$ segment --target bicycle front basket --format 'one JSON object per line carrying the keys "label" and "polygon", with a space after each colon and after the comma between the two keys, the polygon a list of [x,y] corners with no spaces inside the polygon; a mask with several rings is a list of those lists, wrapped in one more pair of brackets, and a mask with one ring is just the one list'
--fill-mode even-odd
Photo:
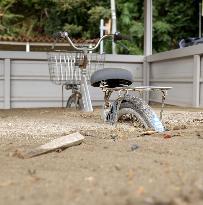
{"label": "bicycle front basket", "polygon": [[60,85],[65,83],[68,84],[79,84],[81,79],[81,76],[80,63],[83,57],[83,53],[81,52],[66,52],[68,51],[63,52],[59,51],[54,51],[56,52],[49,52],[48,55],[48,62],[49,70],[50,80],[56,84]]}

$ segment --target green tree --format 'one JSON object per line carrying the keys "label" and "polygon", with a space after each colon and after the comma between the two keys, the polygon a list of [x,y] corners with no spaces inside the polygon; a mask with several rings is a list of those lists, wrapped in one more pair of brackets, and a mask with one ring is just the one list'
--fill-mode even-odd
{"label": "green tree", "polygon": [[41,34],[43,34],[44,30],[44,26],[47,18],[48,18],[48,9],[49,7],[54,5],[52,0],[48,0],[44,1],[36,0],[3,0],[0,2],[1,20],[1,25],[3,29],[1,30],[1,34],[3,34],[13,36],[31,36]]}
{"label": "green tree", "polygon": [[157,52],[168,50],[177,47],[178,42],[183,38],[185,38],[198,35],[198,15],[195,14],[199,12],[197,12],[195,6],[194,1],[188,0],[159,0],[154,2],[154,25],[153,29],[154,29],[153,35],[154,33],[153,43],[154,51]]}
{"label": "green tree", "polygon": [[[111,17],[110,8],[110,0],[104,0],[102,1],[96,0],[15,0],[0,0],[0,35],[19,36],[25,36],[52,35],[54,32],[62,30],[67,30],[73,38],[95,38],[99,37],[99,23],[101,18],[106,20]],[[185,38],[192,36],[197,36],[198,32],[198,19],[197,12],[193,0],[153,0],[153,52],[158,52],[176,48],[179,40]],[[144,9],[143,0],[116,0],[117,24],[118,29],[122,34],[131,36],[132,40],[123,42],[128,47],[130,54],[143,54],[144,30]],[[125,53],[126,50],[118,46],[118,53]]]}
{"label": "green tree", "polygon": [[[117,19],[118,25],[118,29],[122,34],[130,36],[132,40],[130,41],[126,41],[124,42],[127,47],[128,47],[130,54],[142,54],[143,52],[144,31],[143,10],[143,1],[138,0],[136,1],[131,0],[127,1],[123,0],[117,0],[117,13],[118,17]],[[121,47],[117,47],[119,52],[123,53],[126,50]]]}

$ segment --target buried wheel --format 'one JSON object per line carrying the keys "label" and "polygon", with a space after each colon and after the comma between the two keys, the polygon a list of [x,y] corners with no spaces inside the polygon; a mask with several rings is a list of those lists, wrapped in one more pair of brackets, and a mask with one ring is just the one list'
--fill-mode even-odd
{"label": "buried wheel", "polygon": [[66,108],[69,108],[74,107],[79,110],[83,109],[83,105],[81,93],[79,92],[75,92],[77,93],[73,93],[69,98],[66,105]]}
{"label": "buried wheel", "polygon": [[163,132],[164,131],[164,127],[163,125],[156,114],[148,104],[146,103],[141,99],[137,97],[126,95],[128,96],[125,96],[120,105],[117,115],[117,120],[121,122],[126,121],[131,121],[134,125],[148,129],[152,129],[159,132]]}

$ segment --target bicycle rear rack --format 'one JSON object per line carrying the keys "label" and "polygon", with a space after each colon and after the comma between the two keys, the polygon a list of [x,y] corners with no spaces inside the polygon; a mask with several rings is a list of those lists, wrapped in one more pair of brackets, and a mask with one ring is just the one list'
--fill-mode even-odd
{"label": "bicycle rear rack", "polygon": [[167,91],[171,89],[173,87],[151,86],[145,86],[129,87],[131,86],[121,87],[109,88],[105,86],[100,86],[102,90],[104,93],[104,109],[108,109],[110,104],[109,100],[111,95],[113,91],[118,91],[119,93],[119,97],[117,97],[123,99],[122,95],[122,93],[124,97],[130,91],[134,91],[139,93],[140,94],[144,92],[151,91],[161,91],[162,96],[161,97],[161,105],[160,116],[160,120],[162,120],[164,107],[165,105],[165,101],[167,93]]}

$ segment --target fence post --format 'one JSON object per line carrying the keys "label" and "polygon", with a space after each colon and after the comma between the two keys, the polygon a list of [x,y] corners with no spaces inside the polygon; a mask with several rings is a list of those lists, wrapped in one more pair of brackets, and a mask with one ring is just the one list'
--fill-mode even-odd
{"label": "fence post", "polygon": [[200,103],[200,66],[201,68],[200,63],[201,60],[200,55],[194,55],[194,59],[193,74],[193,99],[192,103],[193,107],[199,107]]}
{"label": "fence post", "polygon": [[[143,63],[143,85],[145,86],[149,86],[150,84],[150,63],[146,61],[146,56]],[[149,91],[147,91],[145,92],[143,97],[146,103],[149,103]]]}
{"label": "fence post", "polygon": [[4,62],[4,109],[10,109],[11,107],[10,103],[11,87],[10,79],[11,71],[11,63],[10,59],[5,59]]}
{"label": "fence post", "polygon": [[26,52],[30,52],[30,43],[28,42],[26,42]]}

